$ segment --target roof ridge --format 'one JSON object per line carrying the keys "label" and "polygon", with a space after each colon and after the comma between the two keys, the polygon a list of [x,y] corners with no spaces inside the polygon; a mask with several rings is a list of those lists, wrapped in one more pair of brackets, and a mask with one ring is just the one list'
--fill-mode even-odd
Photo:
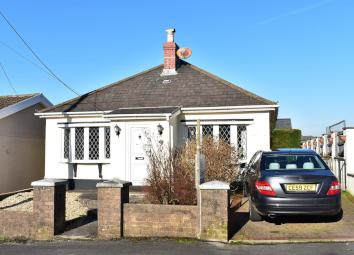
{"label": "roof ridge", "polygon": [[189,63],[190,62],[182,61],[188,64],[192,68],[206,75],[211,78],[220,82],[237,91],[246,95],[254,98],[260,101],[262,101],[266,103],[267,104],[278,104],[275,102],[259,96],[245,89],[244,89],[237,85],[228,81],[201,68]]}
{"label": "roof ridge", "polygon": [[24,97],[29,96],[33,97],[42,94],[40,93],[27,93],[29,94],[24,94],[10,95],[0,95],[0,97]]}
{"label": "roof ridge", "polygon": [[124,82],[142,75],[146,73],[150,72],[163,66],[163,64],[160,64],[160,65],[150,68],[144,71],[139,72],[133,75],[127,77],[115,82],[109,84],[92,91],[91,91],[80,96],[78,96],[74,98],[63,102],[48,108],[46,108],[38,112],[46,112],[61,106],[67,104],[71,102],[79,99],[84,96],[86,97],[92,94],[96,93],[114,86]]}
{"label": "roof ridge", "polygon": [[121,107],[116,109],[137,109],[152,108],[165,108],[178,107],[182,107],[180,106],[176,105],[173,105],[169,106],[152,106],[136,107]]}

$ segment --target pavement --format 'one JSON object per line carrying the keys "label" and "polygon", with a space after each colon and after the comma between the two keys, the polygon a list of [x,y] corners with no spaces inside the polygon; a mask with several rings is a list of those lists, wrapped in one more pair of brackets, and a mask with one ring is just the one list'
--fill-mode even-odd
{"label": "pavement", "polygon": [[264,242],[276,242],[317,241],[354,241],[354,198],[348,194],[343,194],[342,199],[343,217],[340,219],[335,219],[330,217],[310,216],[284,216],[273,220],[269,219],[261,222],[252,222],[248,220],[248,202],[244,203],[238,210],[236,213],[236,223],[234,231],[235,233],[231,241],[239,242],[240,241],[261,243]]}
{"label": "pavement", "polygon": [[69,254],[73,255],[120,254],[149,254],[155,254],[153,255],[166,254],[176,255],[185,254],[222,255],[226,254],[249,255],[256,254],[269,255],[280,254],[303,255],[354,255],[354,243],[319,243],[297,244],[261,245],[242,245],[215,243],[181,239],[181,240],[156,239],[140,240],[130,240],[125,239],[117,241],[68,241],[38,242],[21,244],[11,243],[0,244],[0,254],[13,255],[26,255],[30,254],[43,255],[56,255]]}

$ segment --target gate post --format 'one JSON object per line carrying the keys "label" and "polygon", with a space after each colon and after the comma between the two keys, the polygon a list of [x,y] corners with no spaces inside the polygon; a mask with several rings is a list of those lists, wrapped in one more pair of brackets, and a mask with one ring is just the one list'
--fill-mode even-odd
{"label": "gate post", "polygon": [[33,197],[33,204],[34,220],[37,226],[37,230],[35,236],[36,239],[41,240],[47,240],[53,238],[57,234],[63,232],[65,229],[65,209],[66,187],[67,181],[64,180],[46,179],[31,182],[31,184],[33,187],[34,196]]}
{"label": "gate post", "polygon": [[202,240],[219,241],[228,241],[229,235],[228,231],[229,229],[229,218],[230,196],[229,191],[231,186],[227,183],[218,181],[211,181],[200,185],[201,198],[199,206],[200,206],[200,237]]}
{"label": "gate post", "polygon": [[130,182],[119,180],[111,180],[99,183],[96,185],[97,189],[97,203],[98,225],[98,237],[102,239],[115,239],[123,237],[123,203],[129,203],[129,187],[133,184]]}

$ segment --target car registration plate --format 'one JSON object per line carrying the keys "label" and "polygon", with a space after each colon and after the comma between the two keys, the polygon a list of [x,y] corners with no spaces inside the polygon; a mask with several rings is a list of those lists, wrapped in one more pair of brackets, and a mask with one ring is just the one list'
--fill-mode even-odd
{"label": "car registration plate", "polygon": [[316,192],[317,186],[316,184],[285,184],[286,190],[289,192]]}

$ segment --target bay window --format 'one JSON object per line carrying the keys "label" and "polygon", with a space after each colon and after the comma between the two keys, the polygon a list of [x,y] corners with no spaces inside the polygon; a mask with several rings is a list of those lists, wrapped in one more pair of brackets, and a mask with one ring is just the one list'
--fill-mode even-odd
{"label": "bay window", "polygon": [[99,162],[104,161],[110,159],[111,151],[110,153],[111,145],[111,134],[110,127],[65,127],[63,130],[63,142],[62,157],[64,161],[71,162]]}

